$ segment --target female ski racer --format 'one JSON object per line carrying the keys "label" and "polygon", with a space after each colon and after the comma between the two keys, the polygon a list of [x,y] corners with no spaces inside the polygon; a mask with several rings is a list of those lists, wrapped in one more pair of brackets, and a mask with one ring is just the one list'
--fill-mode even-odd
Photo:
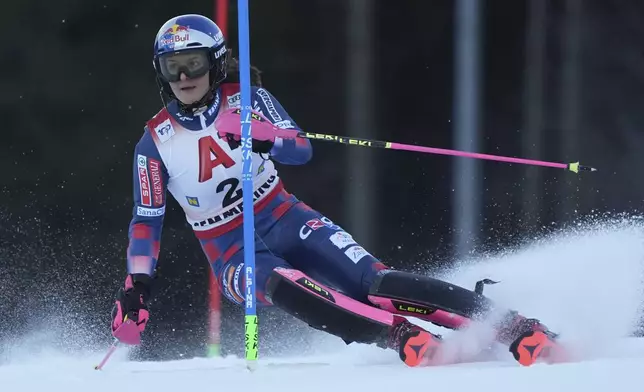
{"label": "female ski racer", "polygon": [[[117,337],[126,317],[138,326],[137,333],[142,332],[150,319],[148,307],[152,278],[160,251],[160,240],[168,190],[181,206],[210,264],[225,297],[242,306],[245,300],[241,178],[242,159],[238,128],[217,129],[215,122],[222,113],[240,107],[240,89],[237,77],[239,63],[230,57],[222,32],[214,22],[200,15],[181,15],[168,20],[159,30],[154,43],[154,68],[164,107],[148,121],[134,152],[133,169],[134,202],[127,253],[127,276],[117,295],[112,315],[112,330]],[[260,304],[276,306],[314,327],[337,336],[345,341],[372,344],[397,351],[402,361],[409,366],[444,364],[449,360],[442,352],[442,338],[408,321],[406,317],[412,315],[447,327],[453,319],[431,309],[423,295],[429,278],[390,269],[362,247],[341,227],[288,192],[273,163],[302,166],[312,158],[312,146],[307,139],[277,137],[266,133],[255,137],[252,144],[255,225],[256,291]],[[539,322],[510,311],[497,324],[497,340],[508,345],[515,358],[523,365],[529,365],[538,359],[553,360],[552,349],[558,347],[553,335]],[[280,129],[301,130],[270,91],[262,87],[259,71],[252,67],[252,110]]]}

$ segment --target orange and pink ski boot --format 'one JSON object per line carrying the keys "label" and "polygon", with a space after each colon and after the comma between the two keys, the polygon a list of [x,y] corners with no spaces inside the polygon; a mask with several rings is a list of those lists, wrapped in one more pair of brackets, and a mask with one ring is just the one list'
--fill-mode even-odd
{"label": "orange and pink ski boot", "polygon": [[418,326],[411,323],[405,319],[396,316],[396,323],[392,328],[390,333],[388,347],[398,351],[400,359],[407,365],[411,367],[422,366],[442,365],[442,357],[441,353],[442,339],[439,335],[435,335]]}
{"label": "orange and pink ski boot", "polygon": [[506,320],[497,337],[497,341],[509,345],[509,350],[520,364],[524,366],[530,366],[537,362],[544,362],[550,364],[565,362],[569,361],[569,355],[561,344],[557,342],[557,335],[550,331],[536,319],[528,319],[513,311],[510,316]]}

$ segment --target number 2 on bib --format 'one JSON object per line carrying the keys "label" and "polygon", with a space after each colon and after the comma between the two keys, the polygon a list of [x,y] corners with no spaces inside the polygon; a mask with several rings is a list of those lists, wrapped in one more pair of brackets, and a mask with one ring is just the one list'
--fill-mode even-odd
{"label": "number 2 on bib", "polygon": [[[233,166],[235,162],[217,143],[210,135],[199,139],[199,182],[201,183],[212,179],[212,172],[215,167],[222,165],[226,168]],[[239,200],[242,196],[242,191],[237,189],[240,181],[236,178],[228,178],[219,183],[216,188],[216,192],[219,193],[226,191],[222,204],[222,208],[225,208]]]}
{"label": "number 2 on bib", "polygon": [[201,137],[198,142],[199,154],[199,182],[202,183],[211,179],[212,179],[212,172],[215,167],[222,165],[226,168],[232,167],[235,163],[233,159],[223,150],[213,138],[212,136]]}

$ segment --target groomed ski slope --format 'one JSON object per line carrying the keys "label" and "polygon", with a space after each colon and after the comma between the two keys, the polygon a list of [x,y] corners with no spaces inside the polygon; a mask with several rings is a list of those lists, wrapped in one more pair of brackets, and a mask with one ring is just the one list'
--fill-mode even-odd
{"label": "groomed ski slope", "polygon": [[[502,255],[492,255],[448,272],[445,277],[467,287],[473,287],[475,281],[486,277],[501,281],[498,285],[485,287],[487,295],[503,304],[522,310],[524,314],[541,318],[549,327],[561,333],[564,341],[572,347],[579,360],[572,363],[553,365],[539,364],[529,368],[519,367],[504,349],[498,347],[489,361],[430,368],[407,368],[400,363],[395,353],[368,346],[345,346],[333,338],[320,333],[318,338],[319,354],[300,358],[261,358],[257,370],[251,373],[246,370],[242,359],[235,358],[133,363],[125,360],[125,350],[118,351],[102,372],[92,370],[105,350],[72,356],[49,353],[24,358],[16,357],[0,368],[0,390],[87,392],[126,390],[163,391],[352,391],[549,391],[635,391],[641,389],[644,366],[644,339],[629,337],[638,319],[643,286],[644,228],[633,220],[599,224],[555,235]],[[485,326],[460,334],[442,330],[447,341],[472,347],[485,331]]]}
{"label": "groomed ski slope", "polygon": [[[46,390],[108,392],[120,390],[175,391],[310,391],[429,391],[521,391],[525,392],[584,391],[637,391],[641,387],[644,355],[633,352],[644,350],[643,342],[628,342],[634,357],[591,360],[581,363],[551,366],[537,365],[530,368],[520,368],[509,362],[459,365],[437,368],[409,369],[393,361],[364,365],[358,363],[348,364],[341,360],[331,365],[294,365],[274,366],[264,363],[252,374],[243,368],[243,360],[189,360],[180,362],[115,364],[100,372],[92,370],[93,360],[83,359],[44,358],[26,363],[0,368],[2,391],[42,391]],[[312,362],[323,358],[307,359]]]}

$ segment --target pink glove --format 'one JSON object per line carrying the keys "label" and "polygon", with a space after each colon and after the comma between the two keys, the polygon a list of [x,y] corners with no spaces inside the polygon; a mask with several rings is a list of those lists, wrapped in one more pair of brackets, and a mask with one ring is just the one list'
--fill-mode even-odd
{"label": "pink glove", "polygon": [[132,275],[128,275],[125,281],[125,285],[119,289],[112,311],[112,330],[113,336],[117,338],[123,343],[135,345],[140,343],[140,335],[145,328],[149,320],[149,313],[147,305],[150,295],[150,287],[151,280],[149,276],[144,274],[136,274]]}
{"label": "pink glove", "polygon": [[[274,125],[259,113],[251,110],[252,132],[252,139],[260,141],[267,141],[274,142],[276,137],[284,139],[293,139],[297,137],[298,131],[279,128]],[[218,132],[221,137],[231,137],[237,141],[241,141],[241,123],[240,119],[241,113],[241,109],[230,109],[221,113],[217,118],[215,122],[215,126]]]}

